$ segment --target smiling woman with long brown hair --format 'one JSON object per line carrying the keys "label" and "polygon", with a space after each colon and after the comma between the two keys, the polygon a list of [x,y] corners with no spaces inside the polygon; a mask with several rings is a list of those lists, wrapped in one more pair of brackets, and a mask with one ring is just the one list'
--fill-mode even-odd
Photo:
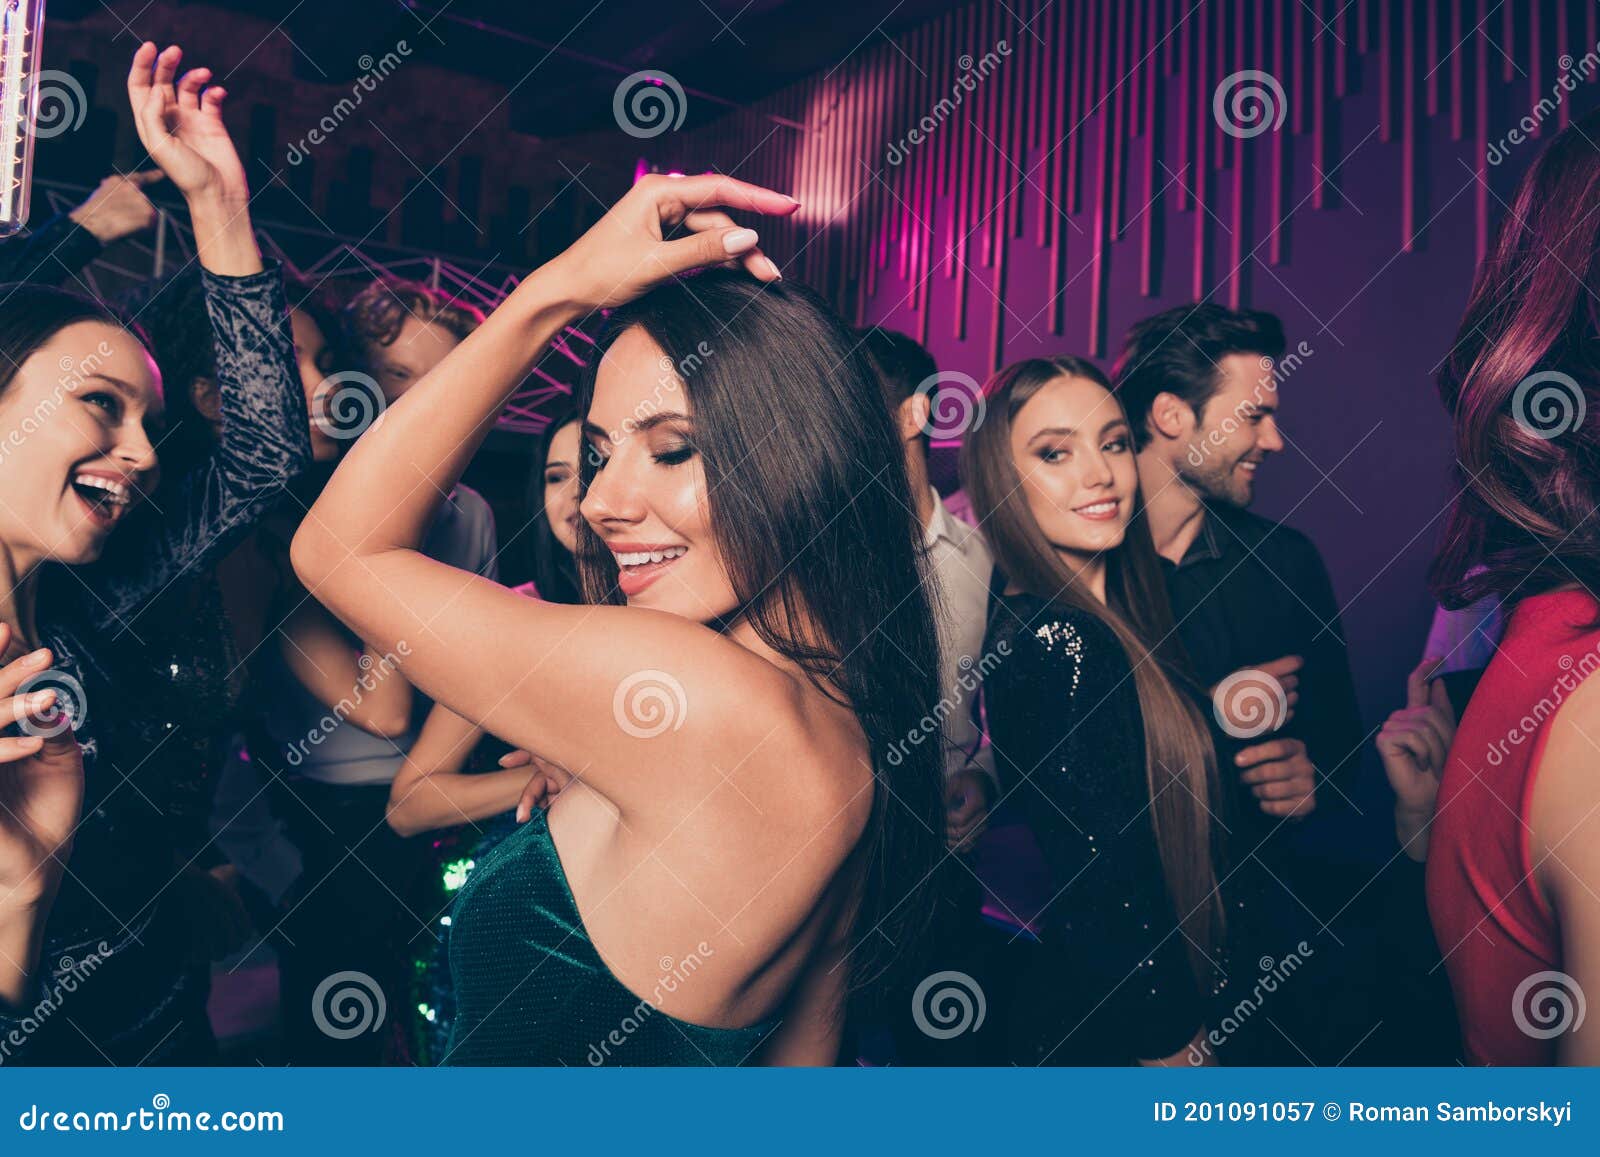
{"label": "smiling woman with long brown hair", "polygon": [[[811,292],[788,282],[719,206],[778,216],[798,207],[789,197],[724,177],[645,178],[571,248],[528,277],[470,338],[385,413],[348,455],[294,540],[293,561],[310,588],[361,637],[388,651],[407,641],[406,675],[428,694],[504,739],[572,770],[574,782],[474,869],[453,913],[451,961],[459,1008],[447,1063],[831,1064],[839,1057],[847,998],[874,992],[891,969],[916,963],[922,884],[944,851],[937,753],[928,745],[897,765],[886,754],[936,700],[937,643],[918,567],[919,532],[895,430],[848,327]],[[415,550],[442,489],[448,490],[523,377],[560,329],[599,309],[616,309],[579,394],[586,438],[579,557],[589,607],[539,603],[424,557]],[[734,258],[746,269],[674,278]]]}
{"label": "smiling woman with long brown hair", "polygon": [[1003,783],[1013,783],[1054,879],[1052,900],[1041,918],[1042,966],[1027,1007],[1039,1063],[1203,1063],[1208,1052],[1188,1049],[1204,1024],[1204,998],[1221,952],[1222,914],[1213,861],[1208,800],[1214,799],[1214,754],[1201,710],[1179,685],[1181,665],[1156,554],[1142,514],[1129,424],[1102,371],[1083,359],[1061,356],[1021,361],[1000,371],[985,386],[986,418],[964,436],[961,477],[1007,585],[993,613],[985,651],[1006,656],[985,679],[985,704]]}
{"label": "smiling woman with long brown hair", "polygon": [[222,124],[223,92],[202,67],[177,78],[181,50],[144,44],[134,57],[127,84],[140,139],[189,204],[216,362],[221,428],[214,451],[171,482],[158,503],[142,503],[159,479],[164,383],[138,334],[94,301],[36,286],[7,287],[0,315],[0,422],[8,451],[0,479],[0,654],[13,661],[0,672],[0,694],[51,686],[66,717],[45,725],[50,735],[0,738],[0,1060],[64,1064],[202,1063],[216,1054],[201,991],[191,981],[192,931],[173,901],[182,869],[178,815],[200,790],[186,775],[191,763],[160,752],[178,725],[131,706],[173,699],[176,687],[130,695],[114,682],[152,625],[143,611],[183,574],[207,567],[245,534],[311,459],[308,424],[280,270],[260,257],[250,222],[244,170]]}

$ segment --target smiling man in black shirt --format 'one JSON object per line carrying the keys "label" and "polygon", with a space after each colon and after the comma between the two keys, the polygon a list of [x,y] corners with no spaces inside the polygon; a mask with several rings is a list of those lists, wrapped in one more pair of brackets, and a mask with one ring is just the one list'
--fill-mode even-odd
{"label": "smiling man in black shirt", "polygon": [[[1202,685],[1210,689],[1231,859],[1258,859],[1282,886],[1255,918],[1261,922],[1264,948],[1307,932],[1328,959],[1332,945],[1317,933],[1343,902],[1329,866],[1308,849],[1302,822],[1308,815],[1346,809],[1364,738],[1336,602],[1324,563],[1312,542],[1298,531],[1247,512],[1261,462],[1285,447],[1276,420],[1279,386],[1286,375],[1285,340],[1280,321],[1272,314],[1202,304],[1165,311],[1134,326],[1114,369],[1116,389],[1133,427],[1146,516],[1164,569],[1181,640]],[[1314,1052],[1315,1024],[1295,1033],[1301,1053]],[[1312,985],[1306,984],[1296,1002],[1306,1009]]]}

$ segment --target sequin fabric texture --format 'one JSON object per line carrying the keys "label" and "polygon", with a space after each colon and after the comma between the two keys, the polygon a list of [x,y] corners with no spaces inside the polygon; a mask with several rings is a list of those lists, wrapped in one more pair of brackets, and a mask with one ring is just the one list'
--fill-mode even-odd
{"label": "sequin fabric texture", "polygon": [[1140,705],[1126,654],[1111,628],[1088,612],[1054,606],[1032,596],[1016,594],[996,601],[984,651],[1008,655],[985,679],[986,711],[1003,789],[1021,808],[1050,871],[1050,900],[1033,921],[1043,944],[1023,986],[1028,992],[1019,1002],[1036,1024],[1035,1061],[1054,1064],[1104,1064],[1165,1057],[1182,1051],[1204,1021],[1204,1007],[1165,883],[1150,812]]}

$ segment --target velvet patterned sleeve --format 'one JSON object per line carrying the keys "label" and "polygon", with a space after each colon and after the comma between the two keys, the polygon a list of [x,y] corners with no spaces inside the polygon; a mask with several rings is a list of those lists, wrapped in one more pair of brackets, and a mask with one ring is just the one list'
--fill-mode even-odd
{"label": "velvet patterned sleeve", "polygon": [[124,541],[113,535],[104,558],[80,572],[96,596],[83,601],[100,626],[113,627],[184,574],[213,561],[234,545],[283,495],[288,484],[312,463],[308,414],[296,360],[281,267],[270,259],[263,272],[235,278],[201,271],[214,344],[221,419],[217,448],[199,467],[165,491],[152,520],[124,530]]}
{"label": "velvet patterned sleeve", "polygon": [[995,746],[1018,781],[1018,795],[1052,877],[1051,900],[1041,917],[1040,937],[1054,946],[1073,973],[1062,982],[1082,986],[1083,1029],[1134,1057],[1151,1061],[1181,1052],[1204,1022],[1203,1004],[1162,869],[1152,820],[1138,699],[1125,651],[1111,629],[1092,615],[1046,608],[1030,616],[1026,607],[1024,621],[1013,629],[1012,655],[995,673],[1002,676],[986,698]]}

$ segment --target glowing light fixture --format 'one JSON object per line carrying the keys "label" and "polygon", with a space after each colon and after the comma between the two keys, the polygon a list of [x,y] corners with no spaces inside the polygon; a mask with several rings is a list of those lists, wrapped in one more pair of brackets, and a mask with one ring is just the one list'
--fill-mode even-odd
{"label": "glowing light fixture", "polygon": [[0,0],[0,152],[5,170],[0,173],[0,237],[13,235],[22,229],[28,219],[34,147],[33,120],[37,110],[39,56],[46,0]]}

